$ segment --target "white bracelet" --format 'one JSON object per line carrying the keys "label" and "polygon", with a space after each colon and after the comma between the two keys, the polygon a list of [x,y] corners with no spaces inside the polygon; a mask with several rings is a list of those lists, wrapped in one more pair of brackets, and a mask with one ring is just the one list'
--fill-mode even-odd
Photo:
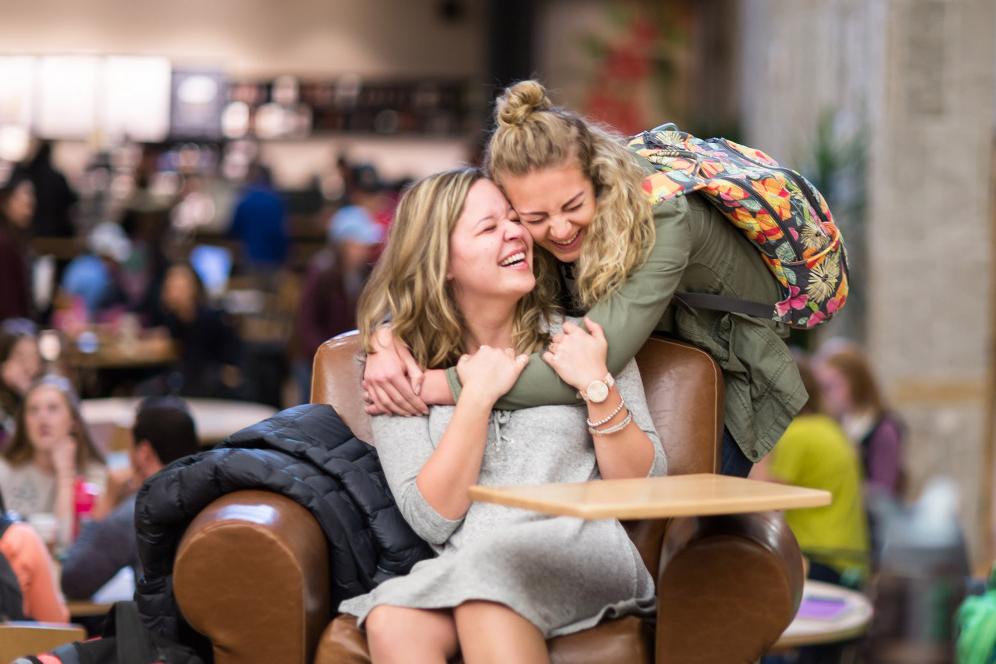
{"label": "white bracelet", "polygon": [[626,428],[633,420],[631,412],[627,411],[627,415],[619,424],[600,430],[590,427],[588,432],[592,435],[607,435],[616,433]]}
{"label": "white bracelet", "polygon": [[586,422],[589,427],[596,427],[605,424],[615,417],[621,410],[625,404],[621,396],[620,397],[620,401],[616,408],[607,416],[597,421],[592,421],[586,418]]}

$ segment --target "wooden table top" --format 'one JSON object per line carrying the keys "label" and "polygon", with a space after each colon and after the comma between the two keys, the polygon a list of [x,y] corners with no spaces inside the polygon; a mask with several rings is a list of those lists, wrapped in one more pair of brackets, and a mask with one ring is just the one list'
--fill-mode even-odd
{"label": "wooden table top", "polygon": [[152,336],[145,338],[140,338],[126,343],[110,340],[103,340],[93,352],[82,352],[73,345],[68,345],[65,352],[66,361],[70,366],[89,369],[119,369],[161,365],[173,363],[178,357],[176,345],[169,337]]}
{"label": "wooden table top", "polygon": [[[211,444],[219,442],[229,435],[269,417],[276,413],[276,409],[268,405],[242,401],[190,398],[184,398],[194,420],[199,439],[205,444]],[[81,403],[81,415],[88,424],[113,424],[119,427],[130,429],[134,421],[135,413],[141,398],[103,398],[99,399],[84,399]]]}
{"label": "wooden table top", "polygon": [[831,619],[795,618],[776,643],[772,649],[783,650],[803,646],[837,642],[855,638],[865,633],[871,622],[873,615],[873,608],[869,599],[859,592],[831,584],[806,579],[802,597],[842,599],[846,604],[846,608],[838,617]]}
{"label": "wooden table top", "polygon": [[831,503],[831,494],[825,491],[713,474],[695,474],[664,477],[593,481],[589,482],[497,487],[474,485],[469,490],[470,499],[527,509],[551,515],[579,517],[585,519],[638,519],[729,514],[825,506]]}

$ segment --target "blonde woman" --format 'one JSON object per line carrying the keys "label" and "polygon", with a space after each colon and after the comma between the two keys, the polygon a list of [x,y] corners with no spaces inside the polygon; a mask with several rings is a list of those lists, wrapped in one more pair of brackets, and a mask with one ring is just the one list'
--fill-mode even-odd
{"label": "blonde woman", "polygon": [[[533,512],[467,500],[470,484],[519,484],[646,476],[666,472],[666,457],[652,424],[635,362],[629,361],[613,381],[607,379],[606,342],[597,324],[561,322],[547,298],[534,290],[532,238],[510,217],[510,206],[496,186],[475,170],[465,169],[432,176],[415,185],[402,199],[387,247],[361,299],[359,311],[360,330],[368,347],[380,322],[389,315],[396,331],[418,361],[429,367],[455,366],[463,388],[456,406],[437,406],[421,417],[378,416],[372,419],[374,441],[391,489],[406,520],[439,554],[416,565],[408,575],[387,580],[368,594],[342,602],[339,611],[359,616],[374,662],[443,662],[460,652],[464,661],[549,662],[545,639],[591,627],[606,617],[653,611],[654,584],[638,553],[619,521],[547,517]],[[543,348],[549,327],[558,334],[546,357],[561,380],[587,396],[586,405],[552,406],[506,411],[494,410],[495,402],[515,383],[530,354]]]}
{"label": "blonde woman", "polygon": [[[650,207],[641,185],[654,166],[625,148],[621,139],[570,111],[553,106],[540,82],[524,81],[507,89],[496,105],[496,125],[486,156],[488,171],[507,196],[519,220],[538,246],[537,273],[540,283],[549,286],[572,313],[583,312],[603,327],[609,343],[608,366],[612,373],[622,369],[655,330],[689,342],[709,352],[722,366],[726,389],[722,473],[743,476],[772,448],[807,398],[792,357],[773,322],[744,315],[692,309],[672,299],[678,291],[717,294],[751,301],[775,303],[779,298],[778,286],[754,247],[720,213],[695,194]],[[460,396],[458,373],[426,372],[385,326],[377,335],[377,351],[368,362],[365,377],[371,412],[415,413],[429,403],[444,403]],[[516,385],[497,403],[500,408],[577,403],[575,391],[559,379],[541,355],[534,353]]]}

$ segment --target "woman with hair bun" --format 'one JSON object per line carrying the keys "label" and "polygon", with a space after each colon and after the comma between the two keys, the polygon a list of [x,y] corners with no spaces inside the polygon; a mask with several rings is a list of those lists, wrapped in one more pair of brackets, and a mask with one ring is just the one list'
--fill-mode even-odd
{"label": "woman with hair bun", "polygon": [[[722,367],[725,385],[725,425],[721,473],[743,476],[771,449],[808,397],[783,337],[786,331],[772,321],[733,313],[693,309],[672,298],[678,292],[718,294],[751,301],[774,303],[780,299],[778,286],[755,247],[709,203],[695,194],[651,205],[643,188],[644,177],[656,171],[653,165],[627,148],[622,138],[568,110],[554,106],[542,84],[527,79],[507,88],[496,104],[496,126],[486,153],[486,169],[508,198],[518,218],[538,247],[536,269],[539,292],[558,300],[571,313],[584,312],[603,328],[609,344],[608,367],[615,374],[633,357],[653,331],[665,333],[708,351]],[[377,336],[377,351],[368,360],[365,377],[371,412],[413,413],[424,411],[425,405],[459,398],[460,384],[455,371],[425,372],[384,325]],[[577,403],[577,392],[561,381],[540,353],[533,353],[524,372],[496,407],[510,409],[549,404]]]}

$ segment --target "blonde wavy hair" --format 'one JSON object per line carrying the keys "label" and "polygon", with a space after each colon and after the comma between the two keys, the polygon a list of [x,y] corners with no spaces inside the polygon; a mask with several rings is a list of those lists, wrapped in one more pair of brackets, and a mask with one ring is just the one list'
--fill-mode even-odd
{"label": "blonde wavy hair", "polygon": [[[367,353],[374,352],[373,335],[379,325],[389,320],[395,337],[407,344],[417,362],[426,368],[442,368],[453,365],[466,350],[464,340],[465,325],[446,276],[449,263],[450,238],[472,185],[485,177],[479,169],[461,168],[429,176],[415,183],[404,195],[400,201],[385,249],[359,299],[357,320],[363,346]],[[516,353],[531,353],[543,346],[547,339],[547,325],[553,309],[551,295],[534,290],[519,300],[515,309],[514,339]]]}
{"label": "blonde wavy hair", "polygon": [[[496,102],[495,119],[496,125],[485,154],[485,166],[489,175],[500,185],[503,176],[522,176],[534,171],[575,161],[594,185],[597,206],[575,270],[579,304],[586,309],[618,288],[633,270],[644,263],[656,239],[652,208],[642,188],[644,173],[619,136],[567,110],[553,105],[543,85],[536,80],[525,80],[508,87]],[[555,259],[544,250],[537,256],[538,282],[545,284],[556,283]]]}

